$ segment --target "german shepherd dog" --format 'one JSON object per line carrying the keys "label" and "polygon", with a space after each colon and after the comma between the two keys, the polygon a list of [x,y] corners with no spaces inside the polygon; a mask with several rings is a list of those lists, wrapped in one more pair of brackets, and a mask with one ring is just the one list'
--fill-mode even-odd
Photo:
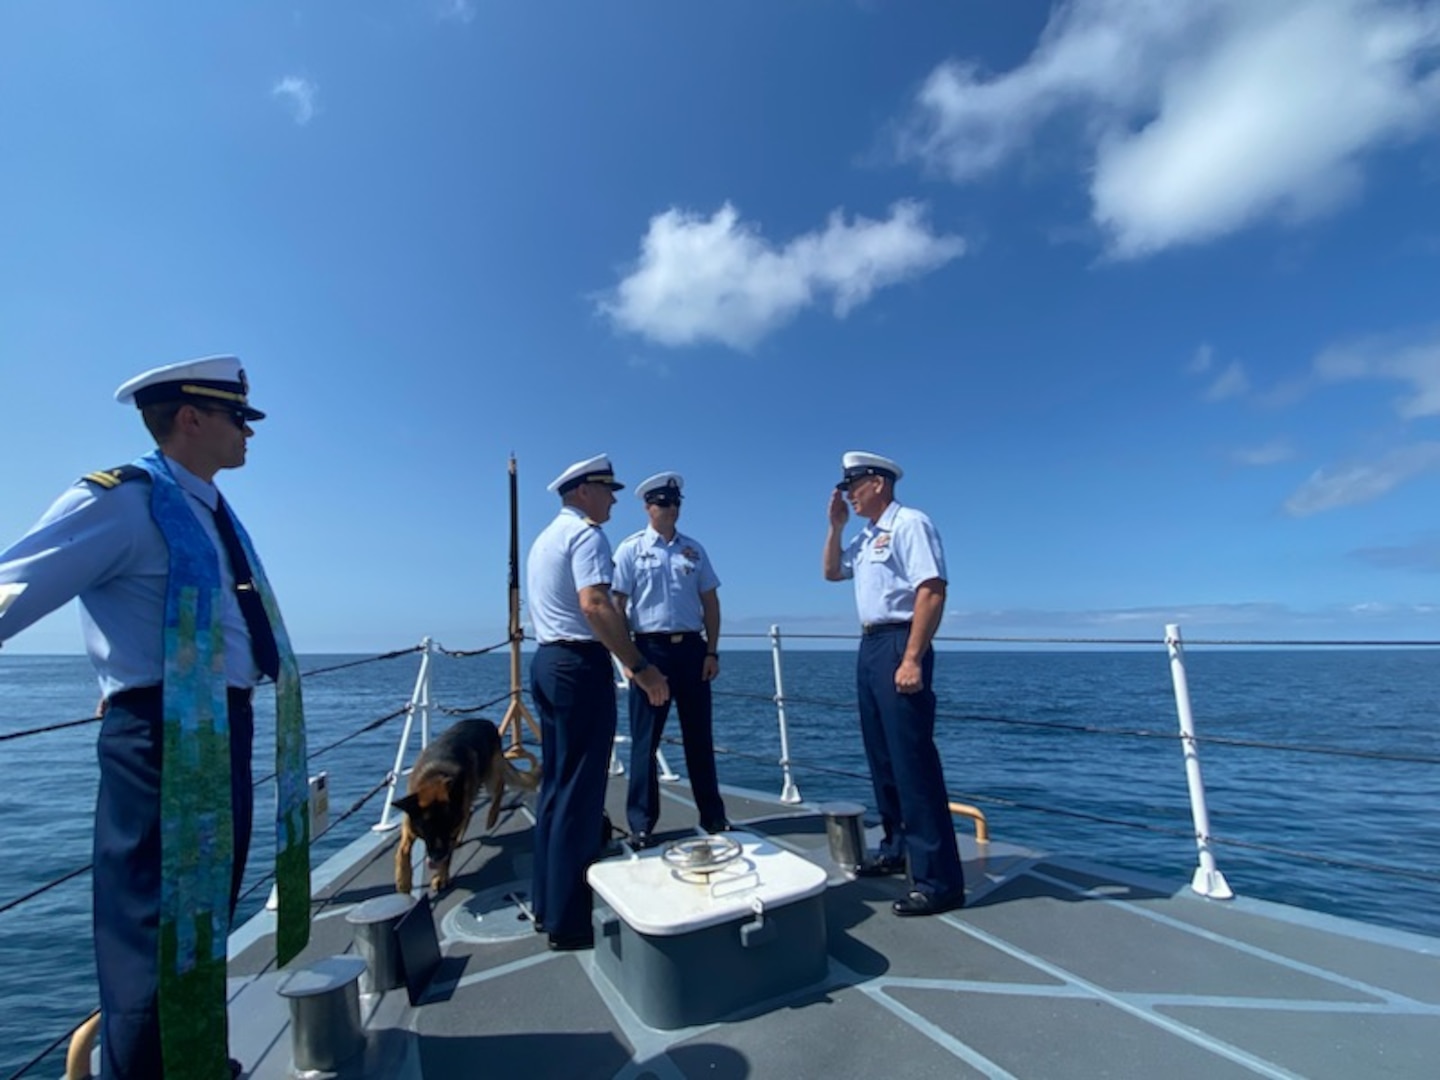
{"label": "german shepherd dog", "polygon": [[483,785],[489,789],[490,800],[486,829],[495,827],[506,783],[531,792],[539,786],[538,768],[521,772],[504,755],[496,724],[486,719],[468,719],[457,722],[432,741],[422,752],[409,775],[406,795],[392,803],[405,814],[396,854],[395,875],[397,892],[410,893],[413,884],[411,851],[417,838],[425,842],[431,887],[437,893],[449,884],[451,855],[465,836],[474,803]]}

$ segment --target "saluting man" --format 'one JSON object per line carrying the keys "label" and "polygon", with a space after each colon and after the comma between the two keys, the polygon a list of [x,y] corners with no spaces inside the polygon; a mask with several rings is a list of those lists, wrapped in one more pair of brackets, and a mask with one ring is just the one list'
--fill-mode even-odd
{"label": "saluting man", "polygon": [[[718,595],[719,580],[701,543],[676,529],[681,510],[683,479],[678,473],[664,472],[645,479],[636,490],[644,502],[650,525],[622,541],[616,551],[613,598],[618,611],[626,617],[640,653],[667,677],[679,717],[686,763],[701,828],[713,834],[730,828],[718,785],[713,747],[711,682],[719,672],[720,605]],[[669,711],[669,702],[654,706],[643,690],[633,683],[629,693],[629,714],[632,743],[627,801],[627,821],[636,846],[650,846],[660,810],[656,755]]]}
{"label": "saluting man", "polygon": [[244,466],[252,424],[266,415],[249,404],[246,376],[235,357],[211,357],[149,370],[116,390],[117,401],[137,407],[158,448],[129,465],[89,474],[61,495],[30,532],[0,555],[0,592],[12,598],[0,611],[0,642],[78,596],[85,644],[103,693],[93,870],[94,938],[100,997],[101,1073],[108,1080],[222,1080],[242,1071],[226,1054],[225,947],[247,860],[252,820],[252,688],[265,675],[277,685],[278,843],[282,964],[301,949],[308,936],[309,873],[305,743],[298,673],[280,614],[252,544],[213,482],[218,471]]}
{"label": "saluting man", "polygon": [[610,653],[614,654],[657,706],[669,699],[666,677],[647,662],[631,641],[623,619],[612,603],[613,555],[602,528],[615,502],[614,491],[622,489],[605,454],[569,466],[547,488],[561,496],[561,512],[532,543],[527,564],[527,589],[538,648],[531,663],[531,690],[541,719],[543,779],[536,814],[532,903],[537,928],[548,932],[550,949],[566,951],[592,946],[591,895],[584,873],[600,852],[608,764],[618,719]]}
{"label": "saluting man", "polygon": [[[823,565],[826,580],[854,579],[857,608],[863,631],[857,665],[857,691],[862,737],[884,833],[879,853],[860,873],[875,876],[903,872],[908,857],[911,889],[892,906],[900,916],[931,915],[963,906],[964,882],[941,763],[933,739],[937,701],[933,689],[933,639],[943,615],[947,582],[941,538],[927,515],[897,502],[893,490],[903,471],[894,461],[871,453],[852,451],[842,457],[843,476],[830,498]],[[848,519],[847,494],[851,507],[869,523],[842,549],[841,533]]]}

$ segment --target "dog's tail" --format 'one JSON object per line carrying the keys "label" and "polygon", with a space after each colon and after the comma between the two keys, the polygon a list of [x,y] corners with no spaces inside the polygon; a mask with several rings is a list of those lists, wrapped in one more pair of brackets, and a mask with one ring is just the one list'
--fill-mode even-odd
{"label": "dog's tail", "polygon": [[541,772],[539,763],[532,758],[530,768],[524,770],[518,769],[512,764],[511,760],[502,754],[499,759],[507,784],[532,792],[539,788],[541,780]]}

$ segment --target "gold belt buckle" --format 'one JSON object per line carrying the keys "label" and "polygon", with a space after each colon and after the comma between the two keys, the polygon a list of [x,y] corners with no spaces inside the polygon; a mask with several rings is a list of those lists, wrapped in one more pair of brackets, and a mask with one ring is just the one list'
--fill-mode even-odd
{"label": "gold belt buckle", "polygon": [[670,636],[670,644],[676,644],[681,643],[684,639],[684,633],[672,633]]}

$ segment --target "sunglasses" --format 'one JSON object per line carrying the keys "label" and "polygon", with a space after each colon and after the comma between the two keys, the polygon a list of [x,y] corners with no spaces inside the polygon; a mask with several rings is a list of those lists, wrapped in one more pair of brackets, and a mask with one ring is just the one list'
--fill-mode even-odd
{"label": "sunglasses", "polygon": [[653,496],[647,500],[648,504],[663,508],[668,508],[680,506],[680,500],[672,498],[668,496]]}
{"label": "sunglasses", "polygon": [[243,410],[236,408],[201,406],[194,407],[203,412],[227,416],[238,429],[244,430],[249,424],[248,418]]}

